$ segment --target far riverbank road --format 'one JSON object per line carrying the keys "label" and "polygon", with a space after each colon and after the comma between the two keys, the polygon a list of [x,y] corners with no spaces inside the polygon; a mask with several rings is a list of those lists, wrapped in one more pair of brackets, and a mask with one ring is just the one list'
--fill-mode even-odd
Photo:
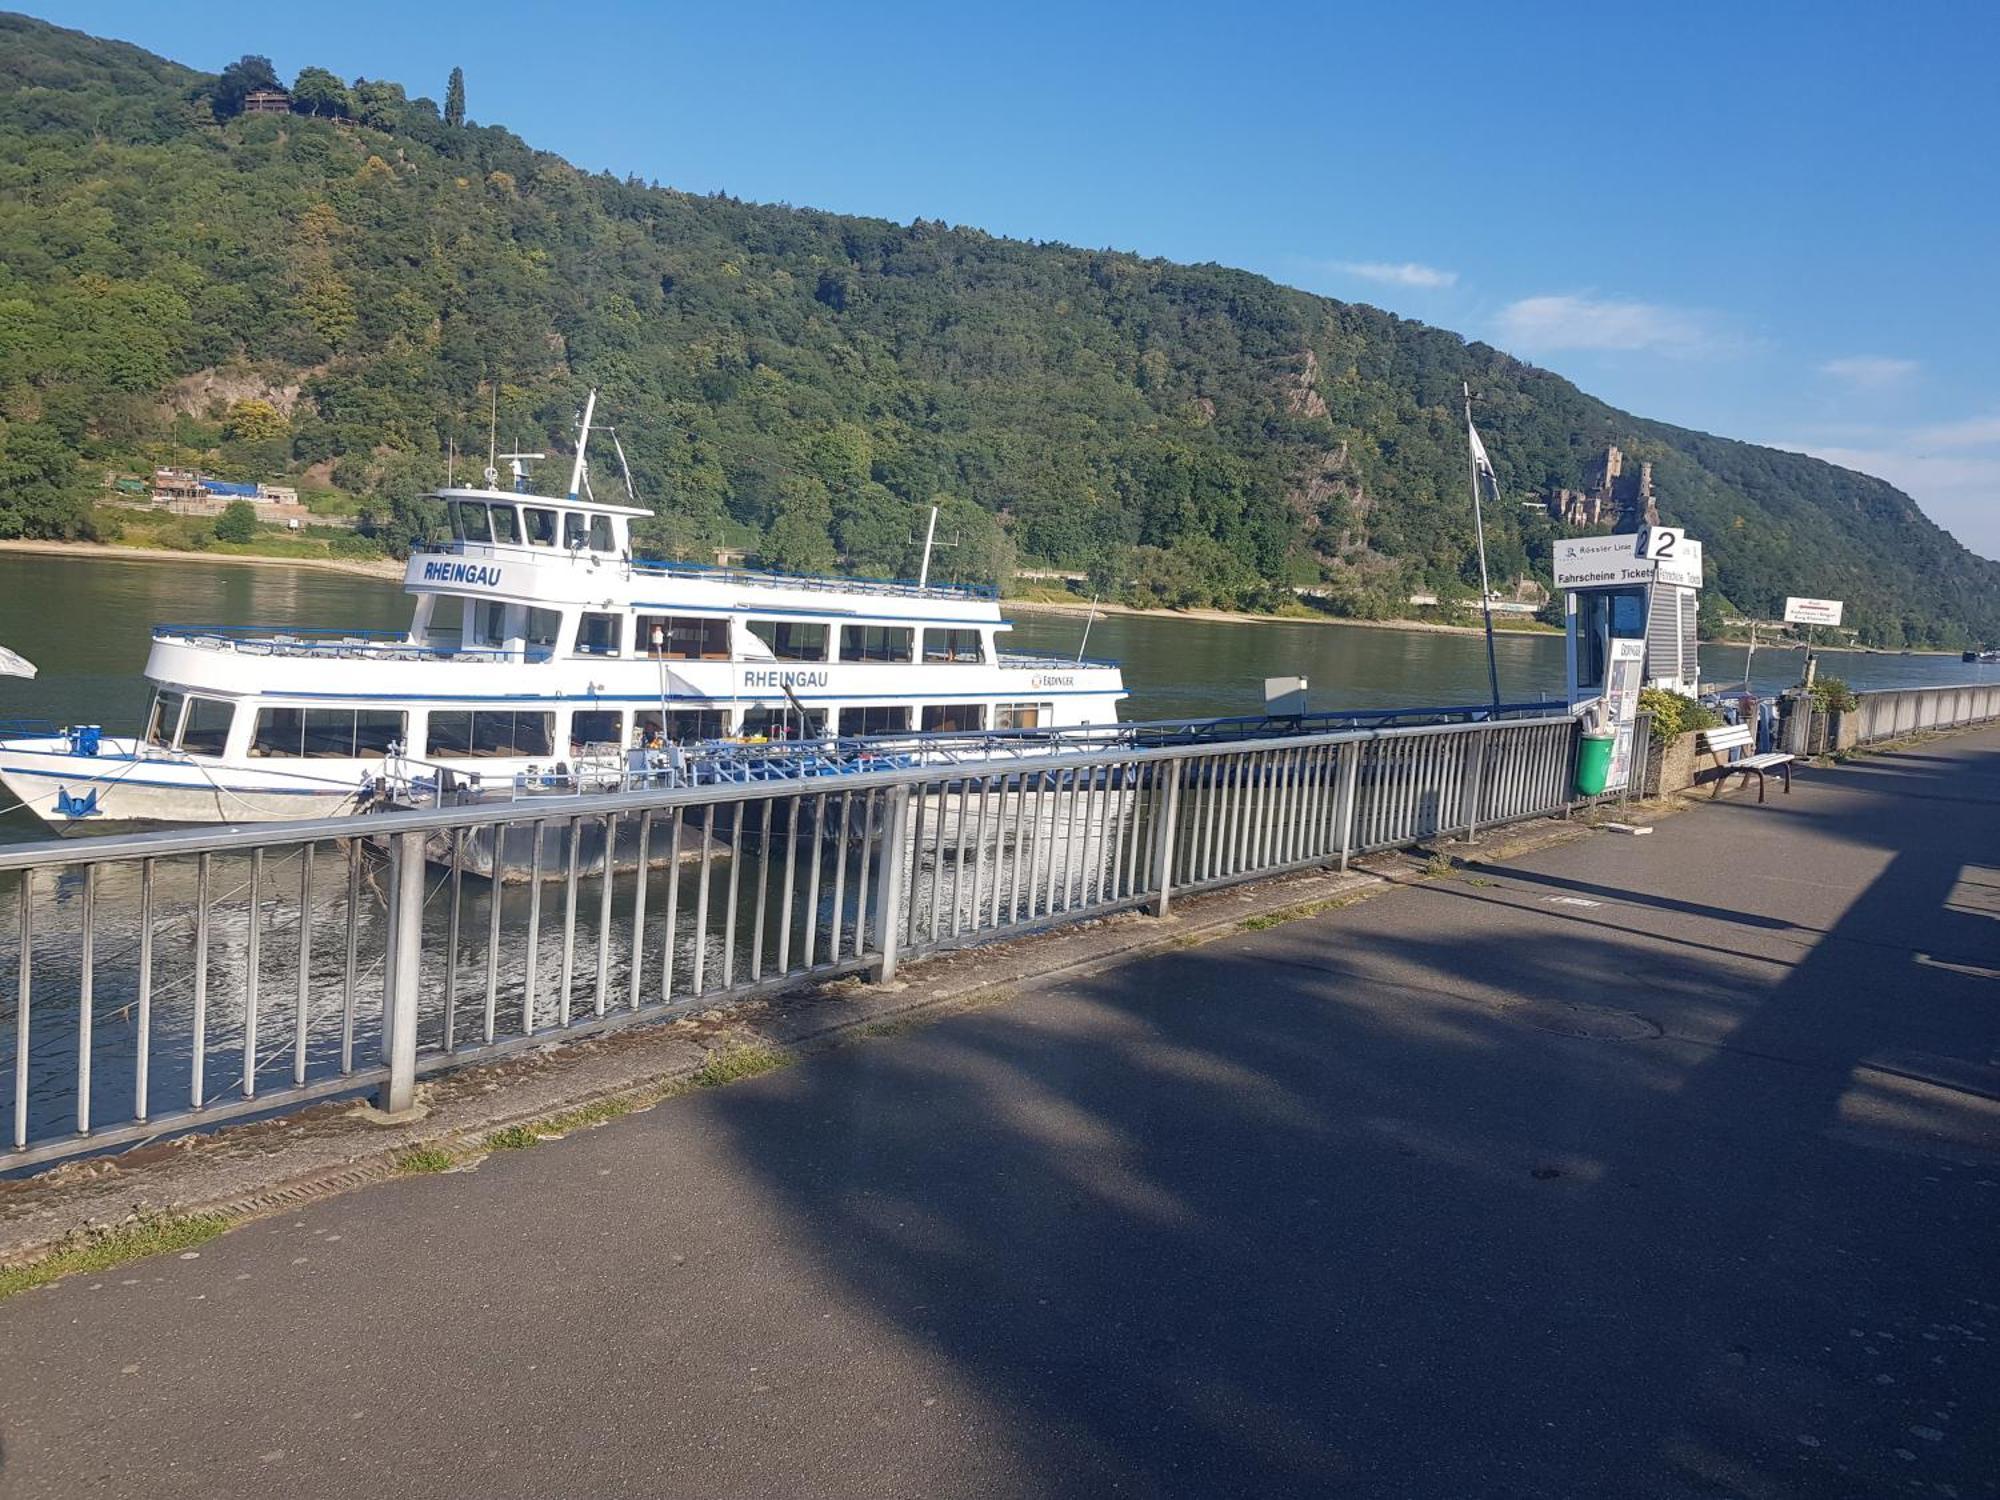
{"label": "far riverbank road", "polygon": [[397,1180],[241,1228],[198,1252],[75,1279],[0,1305],[0,1490],[10,1496],[1550,1496],[1990,1496],[2000,1491],[2000,729],[1801,776],[1795,795],[1699,806],[1639,840],[1602,835],[1281,926],[1135,962],[440,1177]]}

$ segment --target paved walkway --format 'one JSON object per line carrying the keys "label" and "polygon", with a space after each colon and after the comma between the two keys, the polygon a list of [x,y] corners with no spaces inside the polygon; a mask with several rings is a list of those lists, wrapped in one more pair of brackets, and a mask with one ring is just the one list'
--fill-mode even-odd
{"label": "paved walkway", "polygon": [[1699,807],[1638,840],[1604,835],[1287,925],[1147,959],[440,1178],[401,1180],[234,1232],[187,1259],[144,1263],[0,1304],[0,1491],[9,1496],[1426,1496],[1990,1496],[2000,1491],[2000,730],[1804,775],[1794,796]]}

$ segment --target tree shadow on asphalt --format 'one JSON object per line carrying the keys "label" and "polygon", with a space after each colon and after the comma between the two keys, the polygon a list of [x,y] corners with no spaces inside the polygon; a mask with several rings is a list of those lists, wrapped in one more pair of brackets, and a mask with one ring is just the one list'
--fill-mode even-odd
{"label": "tree shadow on asphalt", "polygon": [[[950,1362],[1009,1426],[1051,1495],[1801,1495],[1901,1493],[1913,1480],[1987,1494],[2000,1445],[1979,1393],[1999,1387],[1990,1249],[1996,1117],[1949,1078],[1990,1072],[1997,1002],[1991,980],[1919,966],[1915,952],[1965,944],[1971,917],[1946,905],[1974,840],[2000,834],[1975,795],[1959,816],[1869,800],[1840,809],[1838,835],[1894,854],[1827,934],[1785,962],[1756,961],[1442,887],[1122,967],[1069,988],[1067,999],[960,1017],[887,1044],[858,1047],[716,1102],[743,1167],[795,1220],[841,1297]],[[1900,773],[1947,800],[1972,773],[1962,763]],[[1665,1039],[1632,1038],[1607,1022],[1629,1012],[1665,1028]]]}

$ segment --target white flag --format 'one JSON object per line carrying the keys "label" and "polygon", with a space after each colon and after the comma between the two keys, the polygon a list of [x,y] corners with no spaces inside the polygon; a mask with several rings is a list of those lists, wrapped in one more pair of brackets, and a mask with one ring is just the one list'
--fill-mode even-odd
{"label": "white flag", "polygon": [[1468,419],[1468,429],[1473,460],[1478,475],[1493,486],[1494,494],[1498,494],[1499,488],[1496,474],[1485,447],[1474,425]]}

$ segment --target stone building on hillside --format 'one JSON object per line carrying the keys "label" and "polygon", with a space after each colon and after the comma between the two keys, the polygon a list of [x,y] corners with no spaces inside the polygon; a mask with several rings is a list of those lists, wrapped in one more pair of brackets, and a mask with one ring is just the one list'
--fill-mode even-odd
{"label": "stone building on hillside", "polygon": [[1624,454],[1613,444],[1592,465],[1583,490],[1557,489],[1545,497],[1550,516],[1565,526],[1582,529],[1608,525],[1615,531],[1635,531],[1660,521],[1653,489],[1651,462],[1639,462],[1635,473],[1628,471]]}

